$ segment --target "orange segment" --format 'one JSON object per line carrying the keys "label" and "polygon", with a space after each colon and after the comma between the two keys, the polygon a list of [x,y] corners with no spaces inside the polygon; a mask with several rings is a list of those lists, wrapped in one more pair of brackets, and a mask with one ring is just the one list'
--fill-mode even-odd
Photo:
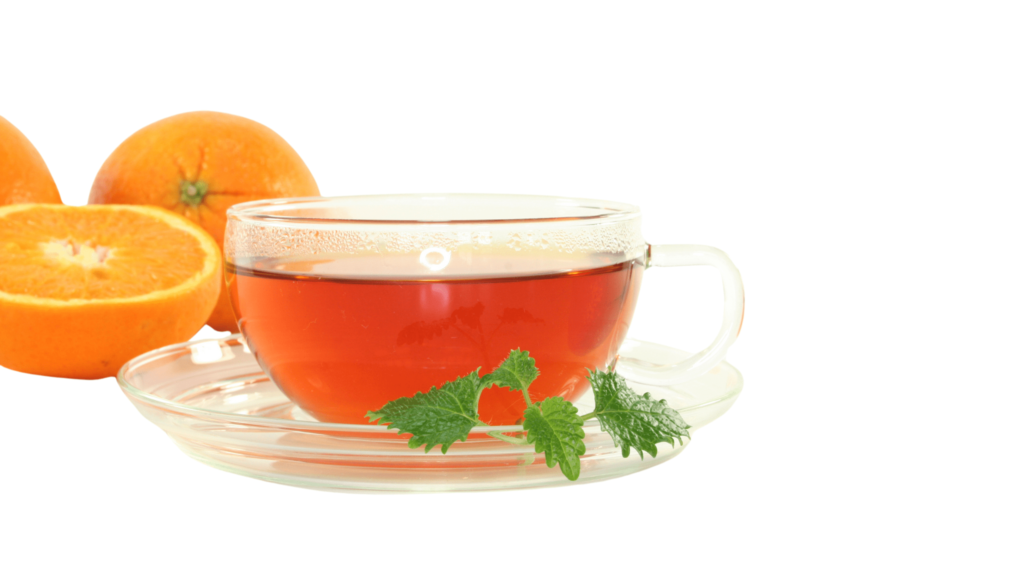
{"label": "orange segment", "polygon": [[188,339],[202,327],[218,299],[221,275],[220,251],[210,235],[186,219],[161,208],[138,206],[101,206],[71,207],[59,205],[28,204],[0,207],[0,327],[0,365],[30,373],[79,378],[111,377],[125,361],[148,350]]}

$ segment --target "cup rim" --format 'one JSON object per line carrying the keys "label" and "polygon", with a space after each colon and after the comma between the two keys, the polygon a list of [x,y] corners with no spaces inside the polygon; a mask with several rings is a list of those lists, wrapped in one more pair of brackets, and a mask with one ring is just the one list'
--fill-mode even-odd
{"label": "cup rim", "polygon": [[[295,223],[340,224],[429,225],[491,224],[532,223],[619,220],[639,216],[640,208],[631,204],[605,200],[559,196],[511,194],[452,193],[448,194],[382,194],[280,198],[250,201],[231,206],[226,213],[228,219],[268,222]],[[575,207],[601,210],[599,214],[527,218],[438,219],[385,219],[291,216],[272,213],[269,208],[282,206],[321,203],[338,204],[376,199],[392,201],[408,200],[423,201],[438,201],[448,199],[509,199],[515,201],[543,203],[548,206]]]}

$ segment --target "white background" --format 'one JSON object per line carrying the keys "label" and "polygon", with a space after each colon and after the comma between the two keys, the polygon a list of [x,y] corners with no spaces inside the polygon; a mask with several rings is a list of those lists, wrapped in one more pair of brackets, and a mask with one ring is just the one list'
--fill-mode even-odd
{"label": "white background", "polygon": [[[283,135],[307,162],[325,195],[425,192],[512,192],[608,198],[641,205],[647,241],[713,244],[729,253],[745,277],[747,321],[728,358],[745,374],[747,388],[729,414],[698,432],[683,455],[648,472],[599,484],[520,492],[403,496],[324,493],[269,484],[217,471],[190,460],[128,403],[112,379],[73,382],[0,370],[0,573],[63,573],[376,573],[380,574],[553,572],[715,574],[957,573],[1008,574],[1024,571],[1022,324],[1021,198],[1024,181],[1024,20],[1016,2],[889,2],[539,3],[368,2],[356,5],[174,3],[165,6],[4,2],[0,14],[0,113],[25,133],[46,159],[66,204],[84,204],[99,165],[126,136],[153,121],[185,110],[218,110],[253,118]],[[692,349],[703,346],[718,326],[721,290],[713,270],[654,270],[647,274],[632,336]]]}

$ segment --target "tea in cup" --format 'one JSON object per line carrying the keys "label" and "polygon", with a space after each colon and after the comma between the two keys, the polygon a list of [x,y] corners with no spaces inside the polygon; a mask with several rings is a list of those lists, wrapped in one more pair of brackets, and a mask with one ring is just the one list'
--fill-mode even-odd
{"label": "tea in cup", "polygon": [[[490,373],[514,348],[530,352],[541,374],[529,389],[532,400],[559,395],[572,402],[588,390],[587,372],[613,364],[631,323],[642,279],[648,266],[714,265],[722,272],[726,302],[722,329],[709,347],[681,363],[667,366],[631,366],[631,376],[652,383],[674,382],[703,373],[719,361],[739,332],[744,305],[740,276],[723,252],[704,246],[649,246],[640,235],[640,210],[630,205],[606,201],[519,195],[387,195],[257,201],[236,205],[228,211],[225,247],[228,285],[241,332],[263,369],[294,403],[320,421],[366,424],[366,413],[398,398],[429,390],[478,369]],[[521,393],[494,387],[483,392],[479,406],[481,420],[493,425],[516,424],[526,405]]]}

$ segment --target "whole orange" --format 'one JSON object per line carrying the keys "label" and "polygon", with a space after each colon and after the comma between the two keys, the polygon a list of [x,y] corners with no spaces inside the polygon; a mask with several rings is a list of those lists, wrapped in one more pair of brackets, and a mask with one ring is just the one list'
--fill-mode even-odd
{"label": "whole orange", "polygon": [[4,118],[0,116],[0,206],[19,203],[62,203],[54,181],[42,157],[25,135]]}
{"label": "whole orange", "polygon": [[[141,129],[120,144],[104,163],[94,181],[89,200],[89,204],[143,204],[163,207],[186,217],[206,229],[223,249],[226,209],[237,203],[266,198],[319,196],[319,190],[311,172],[293,148],[280,136],[266,126],[242,117],[216,112],[190,112],[166,118]],[[218,302],[207,323],[216,330],[236,331],[237,327],[227,288],[222,286]]]}

